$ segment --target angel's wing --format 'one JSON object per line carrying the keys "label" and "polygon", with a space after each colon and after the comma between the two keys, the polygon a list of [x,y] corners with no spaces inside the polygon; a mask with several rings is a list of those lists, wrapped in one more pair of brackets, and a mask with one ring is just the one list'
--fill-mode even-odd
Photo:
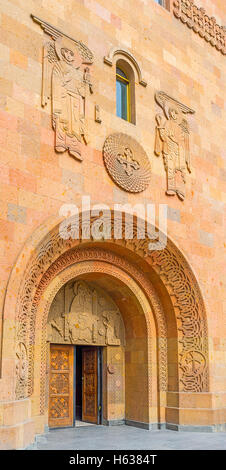
{"label": "angel's wing", "polygon": [[48,101],[51,97],[51,83],[52,71],[54,64],[59,61],[58,60],[55,50],[54,43],[50,41],[44,44],[43,51],[43,63],[42,84],[42,99],[41,103],[43,107],[48,103]]}
{"label": "angel's wing", "polygon": [[168,109],[169,105],[167,98],[167,95],[163,92],[157,92],[156,91],[155,96],[156,101],[162,109],[166,118],[169,119]]}
{"label": "angel's wing", "polygon": [[92,64],[94,59],[93,52],[92,54],[91,50],[80,41],[73,41],[76,42],[77,47],[80,54],[83,60],[83,63],[86,64]]}
{"label": "angel's wing", "polygon": [[191,172],[190,160],[190,156],[189,139],[189,128],[188,123],[186,119],[182,119],[180,126],[184,135],[185,149],[185,158],[188,170]]}

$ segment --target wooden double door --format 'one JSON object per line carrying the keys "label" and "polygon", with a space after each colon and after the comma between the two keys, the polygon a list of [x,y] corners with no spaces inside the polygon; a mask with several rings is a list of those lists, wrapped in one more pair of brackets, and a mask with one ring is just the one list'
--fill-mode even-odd
{"label": "wooden double door", "polygon": [[87,422],[96,424],[100,424],[102,420],[101,416],[102,408],[102,352],[100,347],[88,347],[56,344],[50,346],[50,365],[49,388],[49,427],[69,427],[75,425],[76,419]]}

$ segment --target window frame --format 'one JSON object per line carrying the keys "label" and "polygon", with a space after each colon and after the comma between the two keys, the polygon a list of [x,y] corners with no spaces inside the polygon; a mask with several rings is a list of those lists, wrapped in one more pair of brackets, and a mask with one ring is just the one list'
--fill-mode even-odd
{"label": "window frame", "polygon": [[161,3],[160,4],[158,0],[154,0],[155,3],[167,10],[170,11],[170,0],[160,0]]}
{"label": "window frame", "polygon": [[[116,64],[116,88],[117,86],[117,81],[121,82],[127,85],[126,89],[127,93],[126,92],[127,101],[126,105],[127,113],[127,118],[125,119],[121,116],[117,116],[124,120],[131,123],[131,95],[130,97],[131,91],[131,85],[130,81],[127,77],[127,75],[121,67],[120,67]],[[125,77],[117,73],[117,70],[120,70],[125,76]],[[117,88],[116,90],[116,108],[117,106]]]}

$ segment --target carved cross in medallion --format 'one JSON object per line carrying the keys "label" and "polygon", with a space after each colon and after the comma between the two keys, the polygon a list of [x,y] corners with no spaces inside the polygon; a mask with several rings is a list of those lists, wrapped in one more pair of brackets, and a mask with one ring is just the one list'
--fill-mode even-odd
{"label": "carved cross in medallion", "polygon": [[124,153],[122,154],[118,154],[117,156],[117,160],[124,166],[124,170],[128,176],[130,176],[134,173],[134,169],[135,171],[139,169],[140,167],[139,163],[133,158],[133,154],[130,148],[126,147],[125,146]]}

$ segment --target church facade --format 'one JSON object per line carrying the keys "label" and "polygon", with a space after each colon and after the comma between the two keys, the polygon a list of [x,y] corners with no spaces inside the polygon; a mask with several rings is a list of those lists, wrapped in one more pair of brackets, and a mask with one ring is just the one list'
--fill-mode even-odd
{"label": "church facade", "polygon": [[124,424],[150,430],[167,428],[177,431],[226,431],[226,340],[225,303],[225,148],[224,144],[225,102],[225,7],[220,0],[132,0],[108,1],[99,0],[37,1],[25,2],[10,0],[1,5],[0,74],[1,201],[0,232],[1,241],[0,388],[0,449],[22,449],[33,443],[36,437],[52,428],[76,426],[82,422],[111,426]]}

